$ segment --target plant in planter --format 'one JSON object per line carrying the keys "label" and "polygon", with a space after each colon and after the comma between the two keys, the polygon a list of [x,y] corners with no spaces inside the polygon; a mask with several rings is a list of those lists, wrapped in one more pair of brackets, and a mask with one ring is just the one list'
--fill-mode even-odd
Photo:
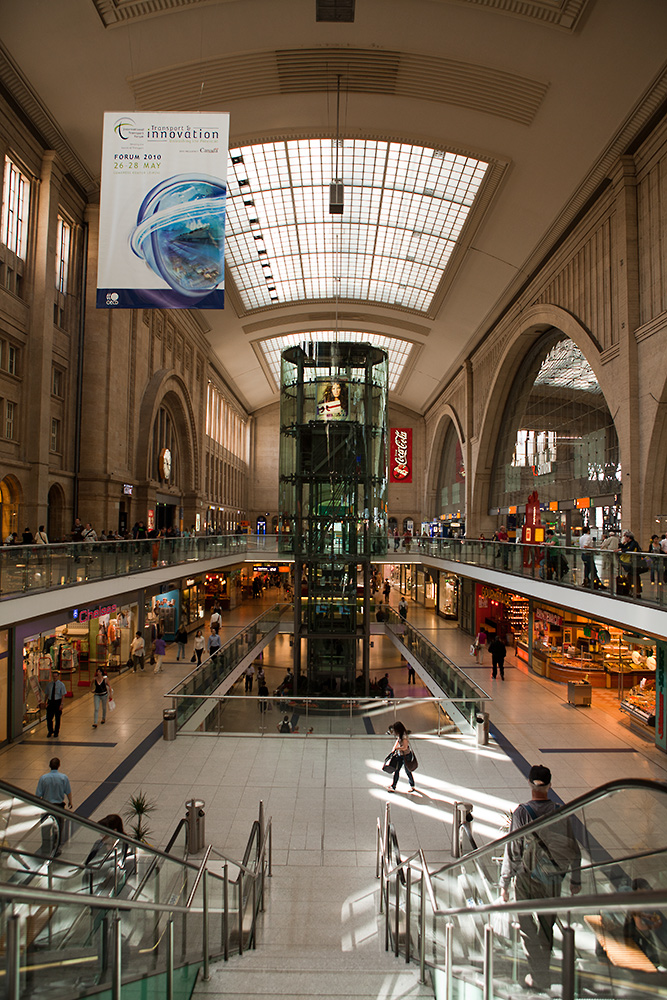
{"label": "plant in planter", "polygon": [[147,822],[147,817],[157,808],[156,803],[152,800],[141,790],[130,798],[127,809],[124,814],[130,825],[131,836],[139,842],[146,842],[150,832]]}

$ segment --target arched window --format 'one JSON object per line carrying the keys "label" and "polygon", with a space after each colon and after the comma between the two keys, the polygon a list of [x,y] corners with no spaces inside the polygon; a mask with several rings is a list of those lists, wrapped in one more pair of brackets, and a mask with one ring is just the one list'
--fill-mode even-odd
{"label": "arched window", "polygon": [[159,410],[154,422],[152,440],[152,448],[149,478],[156,479],[170,486],[178,486],[180,482],[180,470],[178,438],[173,417],[169,409],[164,404]]}
{"label": "arched window", "polygon": [[497,443],[490,490],[490,508],[499,508],[525,503],[530,493],[537,490],[541,503],[587,496],[593,498],[618,495],[620,504],[621,470],[618,439],[611,415],[593,370],[576,344],[560,331],[552,331],[538,340],[517,370],[504,412]]}
{"label": "arched window", "polygon": [[465,469],[461,445],[455,424],[450,421],[443,443],[440,462],[435,499],[436,508],[434,512],[437,517],[444,514],[465,516]]}

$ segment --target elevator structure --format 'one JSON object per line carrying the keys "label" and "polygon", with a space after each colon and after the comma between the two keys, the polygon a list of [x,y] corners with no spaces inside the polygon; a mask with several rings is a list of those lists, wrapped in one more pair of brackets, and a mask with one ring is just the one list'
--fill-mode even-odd
{"label": "elevator structure", "polygon": [[281,549],[294,555],[294,693],[313,695],[368,694],[371,608],[371,575],[373,559],[387,552],[387,352],[368,343],[337,342],[312,342],[286,349],[281,355],[280,470]]}

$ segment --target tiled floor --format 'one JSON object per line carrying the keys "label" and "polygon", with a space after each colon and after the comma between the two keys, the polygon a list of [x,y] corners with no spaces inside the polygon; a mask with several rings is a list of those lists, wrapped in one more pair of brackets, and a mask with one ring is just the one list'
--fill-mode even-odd
{"label": "tiled floor", "polygon": [[[262,737],[254,700],[246,710],[257,725],[258,736],[179,736],[173,743],[161,740],[163,696],[191,667],[189,660],[176,664],[173,646],[168,651],[163,675],[127,673],[113,682],[118,706],[105,725],[92,730],[92,697],[85,697],[66,708],[59,741],[47,740],[44,725],[0,753],[0,772],[5,779],[33,792],[52,755],[57,752],[72,783],[75,808],[87,802],[92,819],[110,812],[123,812],[130,794],[143,789],[158,806],[150,821],[152,843],[164,845],[192,795],[205,800],[206,840],[231,858],[240,858],[261,799],[273,823],[274,873],[270,893],[292,892],[295,872],[306,886],[309,871],[325,869],[340,873],[353,869],[357,893],[374,892],[376,825],[389,801],[404,853],[421,846],[433,862],[449,858],[453,801],[473,802],[476,834],[480,843],[499,836],[507,811],[527,795],[521,768],[540,761],[553,769],[555,791],[566,801],[613,777],[636,776],[667,780],[667,758],[620,714],[610,693],[594,691],[592,708],[571,707],[566,700],[566,688],[530,674],[508,657],[505,682],[491,680],[489,663],[476,664],[469,655],[470,639],[432,613],[411,604],[409,619],[490,693],[489,712],[502,742],[479,748],[469,736],[441,739],[434,735],[415,740],[421,766],[415,775],[419,793],[409,797],[403,776],[396,795],[390,795],[380,763],[392,745],[389,736],[326,739],[279,736],[270,724]],[[397,696],[418,696],[424,689],[407,686],[407,674],[390,646],[376,643],[372,672],[389,671]],[[288,640],[283,636],[264,656],[270,688],[282,677],[289,652]],[[262,605],[254,601],[224,616],[226,633],[257,616]],[[342,913],[350,893],[350,879],[333,876],[335,912]],[[135,760],[131,756],[144,740],[149,748]],[[340,944],[347,932],[342,920]]]}

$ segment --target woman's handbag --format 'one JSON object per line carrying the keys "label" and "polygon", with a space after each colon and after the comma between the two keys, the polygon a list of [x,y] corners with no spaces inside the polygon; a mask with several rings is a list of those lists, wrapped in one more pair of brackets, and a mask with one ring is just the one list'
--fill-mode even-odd
{"label": "woman's handbag", "polygon": [[404,765],[407,770],[411,772],[415,771],[418,767],[418,761],[415,754],[413,750],[411,749],[409,754],[404,757]]}
{"label": "woman's handbag", "polygon": [[387,773],[392,774],[394,773],[397,767],[398,763],[398,757],[397,752],[393,751],[387,755],[382,766],[382,770]]}

